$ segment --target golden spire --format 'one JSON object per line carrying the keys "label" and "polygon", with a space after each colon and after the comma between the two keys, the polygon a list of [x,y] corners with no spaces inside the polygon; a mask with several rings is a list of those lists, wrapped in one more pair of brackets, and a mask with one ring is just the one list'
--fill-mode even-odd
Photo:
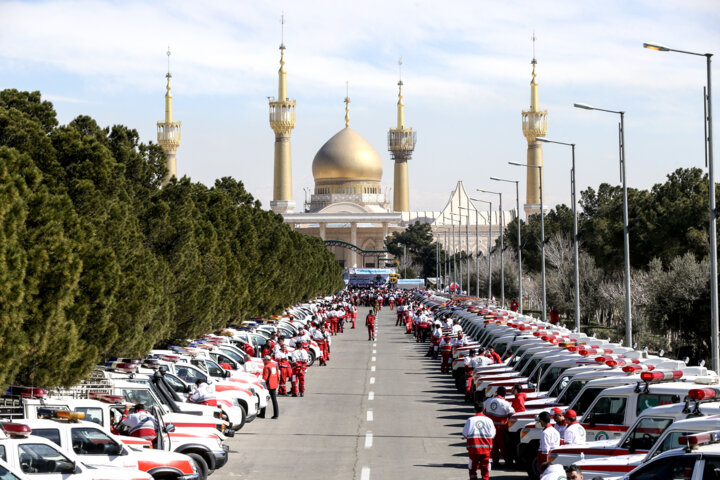
{"label": "golden spire", "polygon": [[344,100],[345,104],[345,128],[349,127],[349,119],[350,121],[349,112],[349,105],[350,101],[349,94],[349,84],[346,80],[346,96]]}
{"label": "golden spire", "polygon": [[533,58],[531,62],[532,66],[531,92],[531,111],[538,111],[539,107],[538,90],[537,86],[535,69],[537,64],[535,53],[535,45],[536,37],[534,31],[533,33],[532,39],[533,45]]}
{"label": "golden spire", "polygon": [[172,96],[171,91],[170,80],[172,76],[170,72],[170,54],[171,56],[170,46],[168,46],[167,54],[168,60],[168,70],[166,76],[167,80],[165,100],[165,123],[172,123]]}
{"label": "golden spire", "polygon": [[401,78],[402,72],[402,58],[398,59],[399,71],[399,79],[398,84],[399,90],[398,94],[397,113],[397,129],[404,129],[404,105],[402,101],[402,89],[403,83]]}
{"label": "golden spire", "polygon": [[285,68],[284,53],[285,49],[284,42],[284,13],[281,17],[281,43],[279,48],[281,53],[279,75],[278,97],[278,101],[285,101],[287,98],[286,71]]}

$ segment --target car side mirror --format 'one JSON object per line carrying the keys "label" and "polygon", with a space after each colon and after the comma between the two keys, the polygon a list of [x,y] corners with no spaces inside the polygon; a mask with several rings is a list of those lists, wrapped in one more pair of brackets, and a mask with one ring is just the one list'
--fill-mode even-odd
{"label": "car side mirror", "polygon": [[192,387],[190,385],[186,385],[184,389],[184,392],[187,393],[191,393],[192,391]]}
{"label": "car side mirror", "polygon": [[175,431],[175,425],[173,424],[166,424],[165,428],[164,429],[165,433],[171,433]]}
{"label": "car side mirror", "polygon": [[81,474],[83,473],[80,467],[74,461],[73,465],[73,469],[72,473],[75,474]]}
{"label": "car side mirror", "polygon": [[227,378],[231,377],[231,372],[229,370],[225,370],[223,373],[223,375],[226,379]]}

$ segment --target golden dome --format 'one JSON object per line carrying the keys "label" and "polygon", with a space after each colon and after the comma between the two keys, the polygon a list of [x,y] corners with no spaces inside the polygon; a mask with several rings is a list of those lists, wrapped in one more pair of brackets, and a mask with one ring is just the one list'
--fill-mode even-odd
{"label": "golden dome", "polygon": [[351,128],[347,127],[337,133],[323,145],[314,157],[312,168],[313,176],[316,182],[325,183],[336,181],[344,182],[349,180],[356,181],[370,181],[379,182],[382,177],[383,167],[381,157],[368,141]]}

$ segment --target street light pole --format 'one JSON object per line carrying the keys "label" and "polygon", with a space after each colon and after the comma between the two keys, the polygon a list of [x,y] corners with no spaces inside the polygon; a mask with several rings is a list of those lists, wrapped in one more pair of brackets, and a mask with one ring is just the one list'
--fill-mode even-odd
{"label": "street light pole", "polygon": [[711,343],[712,369],[717,372],[720,368],[719,320],[718,301],[718,280],[716,224],[717,220],[714,173],[713,152],[712,101],[711,88],[711,58],[714,54],[708,53],[704,54],[674,49],[658,44],[643,43],[645,48],[661,51],[667,51],[706,57],[707,86],[704,92],[704,101],[706,113],[704,121],[706,133],[705,143],[709,182],[709,232],[711,269],[710,278],[711,290]]}
{"label": "street light pole", "polygon": [[540,177],[539,188],[541,223],[541,272],[542,294],[542,321],[546,323],[547,312],[546,289],[545,251],[544,219],[543,190],[543,183],[542,165],[533,165],[516,162],[507,162],[511,165],[538,168]]}
{"label": "street light pole", "polygon": [[521,241],[521,228],[519,212],[519,181],[503,179],[495,177],[490,177],[491,180],[512,183],[514,183],[516,187],[516,210],[517,232],[517,246],[518,268],[519,303],[519,313],[522,314],[523,310],[522,274],[522,264]]}
{"label": "street light pole", "polygon": [[619,132],[619,152],[621,172],[623,203],[624,241],[624,259],[625,281],[625,293],[626,343],[628,347],[632,348],[633,342],[632,327],[631,304],[630,267],[629,233],[628,214],[627,188],[626,175],[625,143],[624,136],[624,111],[617,111],[598,108],[585,104],[575,102],[574,107],[589,110],[594,110],[618,114],[620,115]]}
{"label": "street light pole", "polygon": [[479,298],[479,213],[477,209],[478,208],[474,208],[475,212],[476,226],[475,230],[476,236],[475,261],[476,271],[476,297]]}
{"label": "street light pole", "polygon": [[580,302],[579,279],[579,256],[578,243],[576,197],[575,144],[571,143],[560,142],[538,137],[537,140],[544,143],[552,143],[571,147],[572,155],[571,180],[571,195],[573,218],[573,236],[574,258],[574,267],[575,319],[575,330],[580,333]]}
{"label": "street light pole", "polygon": [[500,233],[500,245],[501,281],[501,304],[504,309],[505,304],[504,289],[504,213],[502,207],[502,192],[495,192],[479,189],[476,190],[480,192],[499,195],[499,221],[500,225],[499,229]]}
{"label": "street light pole", "polygon": [[492,233],[492,202],[486,200],[471,198],[472,201],[487,203],[489,207],[488,210],[488,245],[487,249],[488,253],[488,296],[487,301],[488,305],[492,298],[492,259],[491,255]]}

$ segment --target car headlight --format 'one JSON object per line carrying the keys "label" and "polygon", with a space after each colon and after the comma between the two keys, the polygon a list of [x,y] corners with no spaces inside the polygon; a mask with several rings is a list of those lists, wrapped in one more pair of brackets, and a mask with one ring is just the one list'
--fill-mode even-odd
{"label": "car headlight", "polygon": [[192,470],[193,474],[199,474],[199,469],[195,461],[191,458],[189,458],[190,465]]}
{"label": "car headlight", "polygon": [[529,433],[529,430],[522,430],[520,434],[520,437],[523,438]]}
{"label": "car headlight", "polygon": [[510,419],[508,422],[508,426],[511,427],[515,425],[513,424],[516,424],[518,420],[516,419]]}
{"label": "car headlight", "polygon": [[558,455],[559,454],[552,454],[548,455],[548,462],[551,463],[555,461],[557,459]]}
{"label": "car headlight", "polygon": [[250,387],[250,389],[249,389],[253,395],[257,395],[255,394],[257,393],[255,388],[254,387]]}
{"label": "car headlight", "polygon": [[223,443],[221,439],[217,437],[215,437],[216,442],[217,441],[219,448],[223,449]]}
{"label": "car headlight", "polygon": [[264,380],[260,380],[259,383],[263,388],[267,388],[266,383]]}

